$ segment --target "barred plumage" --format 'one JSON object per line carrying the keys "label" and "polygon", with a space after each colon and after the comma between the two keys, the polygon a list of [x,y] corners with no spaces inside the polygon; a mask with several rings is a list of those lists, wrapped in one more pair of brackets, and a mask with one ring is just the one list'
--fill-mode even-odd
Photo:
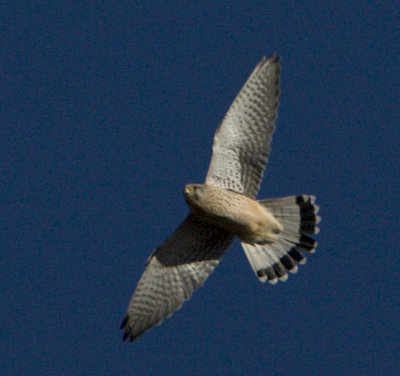
{"label": "barred plumage", "polygon": [[295,273],[298,265],[306,261],[301,251],[313,252],[318,243],[308,235],[318,233],[318,209],[313,196],[305,195],[285,197],[278,199],[255,201],[268,157],[278,109],[280,60],[273,55],[267,61],[264,57],[256,67],[235,99],[217,130],[214,139],[212,156],[205,184],[191,184],[185,187],[185,198],[192,211],[179,227],[152,254],[134,292],[121,325],[124,330],[123,339],[132,341],[149,329],[174,313],[205,281],[220,261],[235,235],[239,237],[251,265],[259,280],[273,283],[287,279],[287,271]]}

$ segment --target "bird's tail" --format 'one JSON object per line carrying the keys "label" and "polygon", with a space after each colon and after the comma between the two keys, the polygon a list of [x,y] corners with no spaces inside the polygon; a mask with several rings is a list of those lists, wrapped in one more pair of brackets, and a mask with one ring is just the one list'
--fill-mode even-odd
{"label": "bird's tail", "polygon": [[265,244],[254,244],[242,242],[242,246],[253,269],[260,281],[264,282],[267,280],[273,284],[277,283],[278,279],[283,281],[288,278],[287,271],[294,273],[297,272],[297,263],[303,264],[306,260],[301,250],[313,253],[317,245],[316,241],[306,234],[316,234],[320,231],[317,225],[320,221],[320,217],[317,215],[319,208],[315,203],[315,197],[310,195],[300,195],[274,199],[260,200],[259,203],[264,207],[270,211],[283,227],[283,229],[276,240],[271,243]]}

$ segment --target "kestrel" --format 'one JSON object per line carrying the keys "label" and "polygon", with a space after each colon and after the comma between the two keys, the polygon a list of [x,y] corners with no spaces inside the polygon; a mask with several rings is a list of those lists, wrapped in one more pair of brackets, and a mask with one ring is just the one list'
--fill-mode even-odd
{"label": "kestrel", "polygon": [[317,242],[307,234],[317,234],[320,219],[314,196],[302,195],[256,201],[255,197],[259,188],[269,153],[277,115],[279,91],[280,59],[273,55],[268,59],[264,58],[259,62],[233,102],[214,135],[211,163],[204,184],[188,184],[184,190],[184,197],[191,211],[174,233],[154,250],[147,262],[146,268],[134,292],[121,325],[124,330],[123,339],[133,341],[144,332],[171,315],[202,285],[218,264],[234,237],[238,236],[252,268],[261,282],[267,281],[274,284],[279,280],[286,280],[288,271],[293,273],[297,272],[297,264],[306,262],[302,251],[314,252]]}

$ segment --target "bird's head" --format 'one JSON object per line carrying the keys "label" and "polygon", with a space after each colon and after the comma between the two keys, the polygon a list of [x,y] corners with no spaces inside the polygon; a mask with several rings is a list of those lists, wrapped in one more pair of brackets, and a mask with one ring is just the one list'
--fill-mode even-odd
{"label": "bird's head", "polygon": [[185,198],[188,203],[198,202],[200,199],[202,192],[203,188],[203,184],[189,184],[185,186],[184,190],[184,194]]}

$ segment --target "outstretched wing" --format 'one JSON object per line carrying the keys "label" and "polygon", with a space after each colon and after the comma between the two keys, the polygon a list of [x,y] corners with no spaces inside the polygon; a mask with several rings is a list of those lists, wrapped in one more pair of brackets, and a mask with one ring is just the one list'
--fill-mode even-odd
{"label": "outstretched wing", "polygon": [[215,133],[212,152],[212,156],[206,179],[206,183],[222,188],[228,189],[245,195],[251,198],[255,197],[258,191],[270,150],[270,145],[275,127],[275,120],[277,116],[279,89],[280,59],[273,55],[266,61],[265,56],[258,64],[238,94]]}
{"label": "outstretched wing", "polygon": [[129,338],[131,342],[141,334],[155,325],[160,324],[164,318],[170,316],[181,307],[185,300],[190,298],[193,292],[202,285],[217,265],[234,237],[228,232],[201,221],[191,214],[190,214],[169,238],[155,250],[148,260],[146,268],[133,294],[124,319],[121,325],[121,329],[125,327],[124,340]]}

